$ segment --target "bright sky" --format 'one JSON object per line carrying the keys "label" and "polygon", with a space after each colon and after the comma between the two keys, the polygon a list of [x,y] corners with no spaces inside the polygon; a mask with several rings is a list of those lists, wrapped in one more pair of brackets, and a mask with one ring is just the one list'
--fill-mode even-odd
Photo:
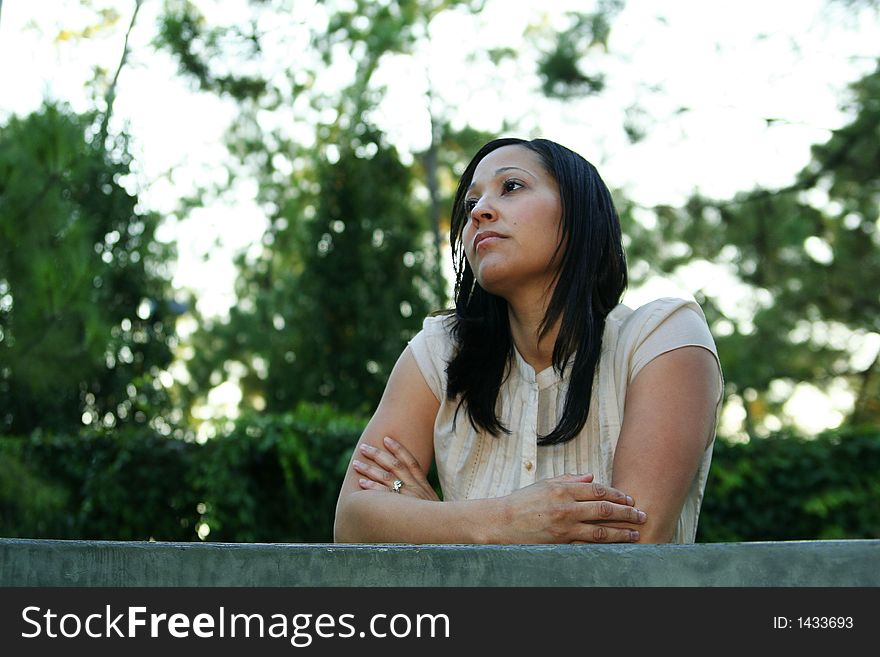
{"label": "bright sky", "polygon": [[[537,79],[520,63],[508,62],[495,72],[467,59],[467,53],[520,44],[518,37],[528,25],[566,28],[565,11],[590,5],[572,0],[544,3],[521,0],[488,0],[484,12],[475,20],[453,12],[438,17],[431,26],[431,42],[413,56],[387,57],[376,77],[387,89],[376,119],[403,152],[424,148],[429,135],[425,93],[429,78],[441,112],[486,131],[497,131],[503,120],[515,121],[518,136],[543,136],[566,144],[595,163],[608,184],[644,206],[681,203],[694,189],[719,198],[756,186],[784,186],[808,162],[810,145],[825,140],[849,118],[843,109],[846,85],[874,68],[880,41],[880,22],[876,13],[822,0],[668,0],[662,3],[631,0],[613,22],[608,54],[596,53],[599,68],[607,73],[607,89],[596,98],[568,102],[536,100]],[[130,62],[120,79],[114,120],[127,123],[135,141],[141,199],[149,207],[167,215],[200,183],[223,179],[218,165],[227,156],[222,136],[236,108],[209,95],[193,94],[168,57],[155,54],[150,45],[161,0],[145,0],[132,37]],[[94,38],[55,42],[59,30],[82,28],[95,17],[77,0],[4,0],[0,22],[0,121],[11,112],[23,114],[37,107],[45,96],[66,100],[79,110],[92,106],[84,86],[96,64],[115,70],[134,0],[92,0],[93,7],[115,7],[122,16],[116,29]],[[173,284],[197,292],[201,312],[221,316],[233,301],[234,253],[257,243],[265,227],[264,215],[253,200],[255,191],[244,182],[215,204],[164,226],[162,238],[178,242],[179,262]],[[696,270],[677,280],[663,280],[627,294],[626,302],[633,306],[661,294],[691,295],[701,286],[710,291],[724,285],[731,307],[754,302],[737,294],[722,273]],[[821,399],[807,389],[793,397],[790,412],[808,431],[831,425],[851,400],[845,391]],[[621,128],[627,108],[637,104],[645,111],[646,139],[629,145]],[[233,21],[244,0],[205,3],[209,17]],[[297,20],[321,20],[311,0],[302,0]],[[334,74],[345,77],[348,69],[341,64]]]}

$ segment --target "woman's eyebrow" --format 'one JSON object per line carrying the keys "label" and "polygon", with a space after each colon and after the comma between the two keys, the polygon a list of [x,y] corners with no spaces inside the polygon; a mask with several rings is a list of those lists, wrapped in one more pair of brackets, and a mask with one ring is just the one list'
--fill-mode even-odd
{"label": "woman's eyebrow", "polygon": [[[495,177],[502,173],[508,171],[513,170],[517,170],[522,171],[526,173],[534,178],[534,174],[527,170],[519,167],[513,166],[504,166],[506,167],[501,167],[495,170],[494,175]],[[468,186],[468,190],[472,189],[477,183],[472,181],[472,183]]]}

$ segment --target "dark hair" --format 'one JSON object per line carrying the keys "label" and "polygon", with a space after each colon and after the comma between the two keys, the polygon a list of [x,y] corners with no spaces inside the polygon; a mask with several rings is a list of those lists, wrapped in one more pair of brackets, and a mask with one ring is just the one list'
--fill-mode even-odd
{"label": "dark hair", "polygon": [[601,342],[606,316],[619,302],[627,283],[627,273],[619,220],[609,191],[594,166],[578,154],[552,141],[503,138],[486,143],[471,160],[460,179],[452,210],[450,238],[456,275],[454,316],[452,332],[456,347],[447,368],[447,395],[450,400],[460,396],[459,411],[464,403],[471,425],[492,434],[509,433],[496,414],[497,397],[513,357],[513,344],[509,323],[506,300],[481,289],[465,256],[461,234],[471,215],[463,205],[476,168],[486,155],[503,146],[519,145],[536,153],[558,185],[562,211],[560,244],[561,258],[555,277],[555,288],[541,325],[542,336],[561,318],[560,329],[553,349],[552,364],[561,375],[570,366],[569,386],[561,419],[552,432],[539,438],[538,444],[545,445],[564,443],[574,438],[582,429],[588,417],[593,382],[601,350]]}

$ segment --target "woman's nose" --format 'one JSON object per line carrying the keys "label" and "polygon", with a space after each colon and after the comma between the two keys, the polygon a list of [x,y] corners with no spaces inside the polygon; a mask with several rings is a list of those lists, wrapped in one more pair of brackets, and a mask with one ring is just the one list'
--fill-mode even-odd
{"label": "woman's nose", "polygon": [[496,211],[489,201],[485,197],[480,199],[472,209],[470,214],[471,218],[474,222],[479,223],[482,221],[492,221],[497,218]]}

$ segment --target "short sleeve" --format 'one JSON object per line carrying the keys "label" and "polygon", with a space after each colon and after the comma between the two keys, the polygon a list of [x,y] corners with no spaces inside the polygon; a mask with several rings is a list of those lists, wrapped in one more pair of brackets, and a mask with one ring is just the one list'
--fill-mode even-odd
{"label": "short sleeve", "polygon": [[443,315],[427,317],[423,322],[422,330],[414,336],[409,343],[409,347],[425,380],[438,401],[442,402],[445,398],[446,384],[446,366],[451,356],[453,345],[452,337],[449,328],[449,317]]}
{"label": "short sleeve", "polygon": [[663,298],[645,305],[634,312],[627,320],[627,338],[629,354],[628,381],[632,381],[645,365],[658,356],[681,347],[692,346],[702,347],[710,352],[718,363],[717,349],[701,308],[694,302],[681,299]]}

